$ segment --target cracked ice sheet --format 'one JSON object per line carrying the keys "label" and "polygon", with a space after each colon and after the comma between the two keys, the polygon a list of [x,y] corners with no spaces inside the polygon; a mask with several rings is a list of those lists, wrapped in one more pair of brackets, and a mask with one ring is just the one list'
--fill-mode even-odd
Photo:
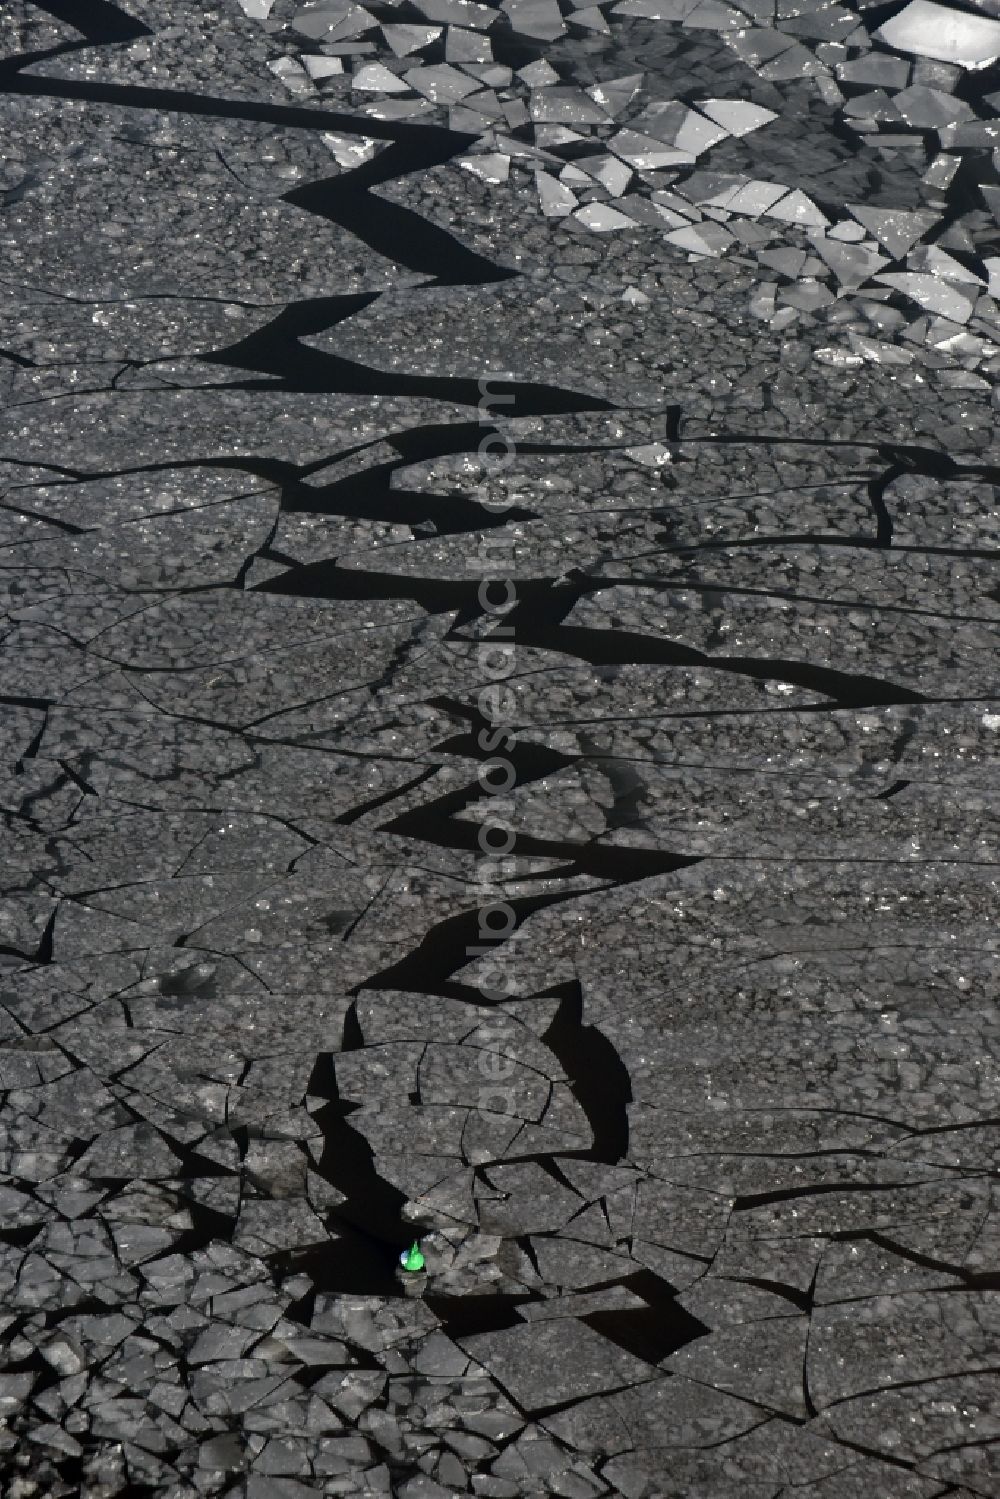
{"label": "cracked ice sheet", "polygon": [[[391,101],[349,92],[353,73],[396,52],[355,6],[246,3],[195,15],[189,4],[84,14],[86,48],[34,68],[94,90],[86,100],[5,95],[2,557],[4,896],[0,917],[0,1059],[10,1186],[2,1191],[4,1481],[116,1491],[245,1485],[250,1499],[328,1491],[422,1496],[461,1492],[655,1495],[663,1484],[724,1499],[802,1488],[828,1499],[991,1493],[993,1293],[996,1063],[993,838],[997,726],[988,672],[996,615],[990,268],[979,261],[996,198],[959,202],[950,183],[993,109],[950,63],[870,49],[863,14],[635,3],[559,21],[537,8],[519,73],[469,58],[503,55],[499,13],[453,0],[427,0],[428,33],[398,70],[480,91],[456,107],[402,98],[459,131],[454,159],[378,189],[448,235],[423,262],[413,219],[372,245],[282,197],[328,178],[327,205],[393,119]],[[477,901],[477,641],[476,380],[506,372],[570,392],[569,403],[500,422],[515,444],[563,444],[563,453],[523,453],[493,487],[535,515],[491,528],[498,542],[519,531],[516,692],[522,701],[513,819],[524,850],[496,889],[521,905],[524,999],[511,999],[514,1116],[476,1107],[488,1042],[451,919]],[[696,173],[609,167],[605,136],[633,132],[669,154],[688,114],[682,96],[735,135],[703,145]],[[454,236],[486,261],[521,270],[533,294],[483,284],[406,290],[452,263]],[[19,3],[9,7],[8,54],[82,36]],[[328,299],[394,288],[323,334],[283,337]],[[537,208],[534,166],[569,183],[583,213],[547,221]],[[549,99],[599,104],[615,124],[527,122]],[[264,331],[280,369],[200,360]],[[426,1248],[427,1279],[397,1280],[394,1256],[414,1232]],[[392,395],[406,376],[471,381],[472,405],[455,390]],[[169,100],[99,94],[109,82],[175,91]],[[619,411],[572,410],[582,392],[613,397]],[[566,1392],[530,1353],[555,1349]],[[303,57],[346,70],[310,84]],[[207,94],[234,118],[184,112]],[[320,350],[360,368],[307,365]],[[497,161],[478,179],[460,160]]]}

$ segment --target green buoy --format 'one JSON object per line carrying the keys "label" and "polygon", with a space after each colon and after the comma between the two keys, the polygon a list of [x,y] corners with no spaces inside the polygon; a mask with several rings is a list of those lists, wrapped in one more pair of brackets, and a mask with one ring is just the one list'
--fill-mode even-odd
{"label": "green buoy", "polygon": [[415,1273],[425,1269],[425,1258],[420,1249],[418,1241],[414,1241],[409,1250],[404,1250],[400,1256],[400,1262],[405,1270]]}

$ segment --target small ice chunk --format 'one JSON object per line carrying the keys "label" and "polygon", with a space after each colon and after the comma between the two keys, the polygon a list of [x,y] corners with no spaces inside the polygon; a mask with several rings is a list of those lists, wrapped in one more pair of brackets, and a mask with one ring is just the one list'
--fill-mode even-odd
{"label": "small ice chunk", "polygon": [[706,118],[693,110],[689,110],[675,138],[674,148],[697,156],[729,135],[728,128]]}
{"label": "small ice chunk", "polygon": [[363,65],[353,76],[352,87],[358,91],[385,93],[400,92],[408,92],[411,85],[401,79],[380,62]]}
{"label": "small ice chunk", "polygon": [[805,194],[795,189],[766,211],[768,216],[786,222],[815,227],[825,227],[828,222],[825,216]]}
{"label": "small ice chunk", "polygon": [[341,167],[352,168],[372,159],[385,142],[377,139],[364,136],[350,136],[332,132],[323,132],[321,138]]}
{"label": "small ice chunk", "polygon": [[239,4],[244,12],[249,18],[259,20],[266,20],[276,0],[239,0]]}
{"label": "small ice chunk", "polygon": [[914,355],[912,350],[870,339],[851,331],[848,336],[852,349],[866,361],[885,366],[905,366],[912,363]]}
{"label": "small ice chunk", "polygon": [[352,8],[351,0],[330,0],[330,3],[307,7],[297,12],[292,19],[292,25],[296,31],[315,40],[325,36],[338,25]]}
{"label": "small ice chunk", "polygon": [[872,233],[894,259],[900,259],[922,238],[937,221],[939,215],[931,211],[910,211],[876,208],[863,205],[847,205],[848,210],[857,221]]}
{"label": "small ice chunk", "polygon": [[370,12],[358,5],[350,5],[327,31],[323,38],[326,43],[346,41],[376,28],[378,24]]}
{"label": "small ice chunk", "polygon": [[477,0],[414,0],[417,9],[431,21],[453,24],[483,30],[489,29],[497,20],[498,12],[491,7],[477,2]]}
{"label": "small ice chunk", "polygon": [[834,296],[826,283],[807,277],[802,280],[779,290],[777,301],[784,306],[791,306],[801,311],[812,313],[834,301]]}
{"label": "small ice chunk", "polygon": [[504,64],[492,63],[488,64],[468,64],[464,65],[466,71],[478,78],[484,85],[495,88],[507,88],[511,85],[513,76],[511,68]]}
{"label": "small ice chunk", "polygon": [[557,0],[502,0],[500,9],[508,16],[512,29],[521,34],[544,40],[554,40],[564,34],[566,29]]}
{"label": "small ice chunk", "polygon": [[699,6],[700,0],[621,0],[614,7],[614,15],[632,16],[655,20],[682,21]]}
{"label": "small ice chunk", "polygon": [[682,23],[685,27],[709,29],[718,32],[740,28],[745,28],[746,18],[739,12],[724,4],[719,0],[700,0],[699,4],[686,16]]}
{"label": "small ice chunk", "polygon": [[737,137],[742,137],[759,128],[777,117],[773,111],[742,100],[726,100],[714,99],[696,100],[697,107],[707,116],[725,128],[728,134]]}
{"label": "small ice chunk", "polygon": [[869,52],[853,60],[838,63],[835,70],[838,80],[881,88],[904,88],[908,81],[911,65],[906,59],[894,57],[884,53]]}
{"label": "small ice chunk", "polygon": [[537,125],[534,130],[535,146],[546,153],[556,146],[576,143],[590,138],[566,126],[551,124]]}
{"label": "small ice chunk", "polygon": [[411,119],[432,110],[434,106],[428,100],[421,98],[384,98],[366,104],[360,107],[359,112],[363,116],[386,121]]}
{"label": "small ice chunk", "polygon": [[335,56],[313,55],[304,55],[301,60],[310,78],[316,81],[332,76],[344,73],[342,58]]}
{"label": "small ice chunk", "polygon": [[448,29],[445,48],[445,58],[448,63],[467,64],[487,64],[493,61],[492,45],[488,37],[479,32],[452,25]]}
{"label": "small ice chunk", "polygon": [[904,10],[884,23],[874,34],[894,49],[958,64],[971,69],[984,68],[1000,57],[1000,21],[948,8],[931,0],[911,0]]}
{"label": "small ice chunk", "polygon": [[968,269],[938,245],[934,244],[918,246],[907,259],[907,270],[936,274],[947,280],[972,283],[977,286],[982,284],[983,278],[978,272]]}
{"label": "small ice chunk", "polygon": [[650,103],[641,113],[630,121],[630,128],[640,133],[650,136],[669,145],[673,145],[676,135],[688,114],[688,107],[677,101],[661,101]]}
{"label": "small ice chunk", "polygon": [[759,263],[788,277],[794,278],[800,275],[807,258],[806,251],[790,246],[786,246],[771,250],[762,250],[756,255]]}
{"label": "small ice chunk", "polygon": [[942,193],[947,189],[959,166],[959,158],[942,152],[935,156],[921,180],[929,186]]}
{"label": "small ice chunk", "polygon": [[530,116],[533,122],[551,122],[571,124],[589,124],[608,123],[608,117],[603,109],[580,90],[570,87],[548,87],[535,90],[530,97],[529,108]]}
{"label": "small ice chunk", "polygon": [[442,104],[456,103],[477,90],[477,81],[447,64],[438,64],[409,69],[404,75],[405,84],[435,103]]}
{"label": "small ice chunk", "polygon": [[865,231],[859,223],[845,219],[838,222],[827,231],[827,238],[847,242],[855,243],[865,238]]}
{"label": "small ice chunk", "polygon": [[628,216],[609,204],[603,203],[592,203],[579,208],[573,216],[593,231],[602,232],[609,232],[617,229],[634,227],[634,223]]}
{"label": "small ice chunk", "polygon": [[536,169],[535,181],[543,214],[549,217],[565,217],[577,207],[577,198],[571,190],[541,169]]}
{"label": "small ice chunk", "polygon": [[555,69],[544,59],[539,59],[517,70],[517,76],[531,88],[544,88],[559,82],[559,76]]}
{"label": "small ice chunk", "polygon": [[[899,116],[889,95],[883,89],[875,89],[865,94],[851,98],[844,106],[844,114],[852,120],[895,123],[899,121]],[[854,125],[855,129],[866,128],[862,125]]]}
{"label": "small ice chunk", "polygon": [[733,213],[739,213],[754,218],[766,213],[770,207],[779,201],[788,190],[784,185],[757,180],[753,180],[734,190],[728,197],[727,203],[715,206],[723,206]]}
{"label": "small ice chunk", "polygon": [[710,221],[704,221],[698,224],[687,226],[669,231],[665,236],[666,241],[700,256],[719,257],[734,243],[734,236],[720,224]]}
{"label": "small ice chunk", "polygon": [[466,170],[485,181],[499,184],[508,181],[510,168],[510,157],[499,153],[484,153],[480,155],[460,158],[459,165]]}
{"label": "small ice chunk", "polygon": [[813,231],[808,236],[815,248],[817,254],[834,272],[840,284],[849,289],[855,289],[890,262],[886,257],[878,254],[873,245],[853,244],[824,238],[820,233]]}
{"label": "small ice chunk", "polygon": [[600,9],[595,6],[576,9],[573,13],[571,19],[573,23],[587,28],[594,31],[610,33],[610,26]]}
{"label": "small ice chunk", "polygon": [[588,174],[598,181],[613,197],[620,197],[632,180],[633,172],[631,167],[614,156],[606,155],[598,158],[584,159],[580,164],[582,170],[581,175]]}
{"label": "small ice chunk", "polygon": [[591,86],[586,91],[591,98],[611,116],[615,116],[625,109],[643,85],[644,76],[641,72],[613,80],[608,80]]}
{"label": "small ice chunk", "polygon": [[398,57],[407,56],[429,45],[442,35],[443,26],[425,26],[408,24],[384,24],[381,28],[386,41],[393,52]]}
{"label": "small ice chunk", "polygon": [[[624,449],[625,456],[635,462],[647,467],[663,467],[673,462],[673,452],[664,443],[654,442]],[[644,302],[649,300],[640,293]]]}
{"label": "small ice chunk", "polygon": [[268,67],[293,94],[300,94],[310,92],[312,88],[308,75],[299,63],[290,57],[280,57],[268,63]]}
{"label": "small ice chunk", "polygon": [[898,114],[916,129],[933,129],[974,118],[974,112],[968,104],[938,89],[914,84],[896,94],[892,102]]}
{"label": "small ice chunk", "polygon": [[883,273],[874,278],[878,281],[905,293],[926,310],[950,318],[954,323],[965,324],[973,312],[973,302],[954,287],[932,274],[908,273]]}
{"label": "small ice chunk", "polygon": [[860,354],[843,348],[833,347],[824,347],[814,351],[814,359],[823,364],[835,368],[855,368],[863,364],[864,360]]}
{"label": "small ice chunk", "polygon": [[663,166],[692,164],[696,158],[692,153],[679,150],[656,139],[630,130],[621,130],[607,142],[609,149],[638,169],[653,169]]}

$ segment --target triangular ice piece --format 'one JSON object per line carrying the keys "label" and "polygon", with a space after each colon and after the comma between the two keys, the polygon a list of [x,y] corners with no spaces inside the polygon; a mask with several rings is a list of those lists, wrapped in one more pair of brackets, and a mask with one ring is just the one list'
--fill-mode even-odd
{"label": "triangular ice piece", "polygon": [[725,128],[730,135],[737,137],[743,136],[759,128],[777,117],[775,112],[746,101],[738,100],[707,99],[695,101],[699,109],[707,116]]}
{"label": "triangular ice piece", "polygon": [[883,209],[858,205],[848,205],[848,210],[856,220],[872,233],[894,259],[900,259],[922,238],[937,221],[939,215],[930,211],[906,211],[894,209]]}
{"label": "triangular ice piece", "polygon": [[441,36],[443,28],[439,26],[425,26],[414,24],[385,24],[381,28],[386,41],[396,57],[403,57],[423,48]]}

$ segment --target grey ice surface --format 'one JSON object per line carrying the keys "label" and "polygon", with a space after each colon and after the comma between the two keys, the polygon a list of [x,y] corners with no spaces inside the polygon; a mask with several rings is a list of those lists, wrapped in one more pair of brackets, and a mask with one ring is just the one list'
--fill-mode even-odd
{"label": "grey ice surface", "polygon": [[[7,0],[0,25],[0,1490],[8,1499],[377,1499],[604,1499],[991,1499],[1000,1494],[1000,1045],[998,948],[1000,517],[1000,20],[994,0],[876,6],[861,0],[109,0],[76,6]],[[504,859],[482,858],[491,829],[511,841]],[[398,1259],[416,1240],[426,1263],[411,1274]]]}

